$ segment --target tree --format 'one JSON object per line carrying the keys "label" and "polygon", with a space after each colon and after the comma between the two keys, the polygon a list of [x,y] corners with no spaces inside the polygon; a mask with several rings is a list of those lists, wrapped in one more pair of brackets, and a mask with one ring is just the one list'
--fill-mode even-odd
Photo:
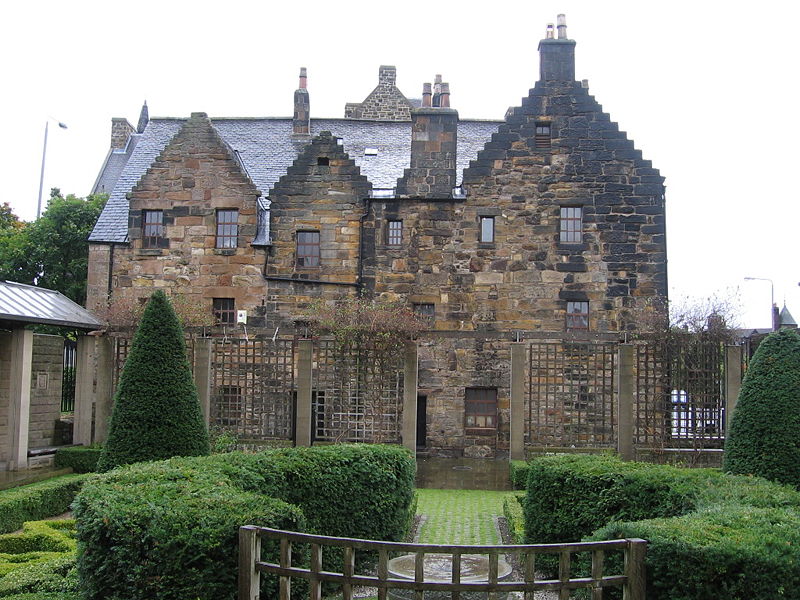
{"label": "tree", "polygon": [[6,202],[0,204],[0,232],[16,230],[23,226],[23,222],[16,216],[8,203]]}
{"label": "tree", "polygon": [[107,442],[98,465],[99,470],[105,471],[120,465],[143,461],[166,459],[173,456],[196,456],[209,454],[209,440],[185,350],[184,334],[174,310],[163,291],[154,292],[147,305],[133,340],[131,350],[121,376],[114,403]]}
{"label": "tree", "polygon": [[0,278],[40,286],[59,291],[79,304],[84,304],[86,296],[86,285],[88,261],[88,237],[107,199],[105,194],[91,195],[84,199],[69,194],[65,199],[58,188],[53,188],[47,208],[40,218],[31,223],[25,223],[2,230],[4,210],[0,210]]}
{"label": "tree", "polygon": [[730,426],[729,435],[725,445],[724,470],[739,474],[752,474],[800,488],[800,334],[793,330],[785,329],[770,335],[761,343],[752,360],[744,380]]}

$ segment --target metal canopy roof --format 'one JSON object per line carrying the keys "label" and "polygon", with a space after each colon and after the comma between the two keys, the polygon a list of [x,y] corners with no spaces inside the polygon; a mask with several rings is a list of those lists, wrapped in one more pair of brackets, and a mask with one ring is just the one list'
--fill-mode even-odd
{"label": "metal canopy roof", "polygon": [[45,324],[89,330],[99,329],[104,325],[85,309],[57,291],[6,281],[0,281],[0,321],[11,321],[26,324]]}

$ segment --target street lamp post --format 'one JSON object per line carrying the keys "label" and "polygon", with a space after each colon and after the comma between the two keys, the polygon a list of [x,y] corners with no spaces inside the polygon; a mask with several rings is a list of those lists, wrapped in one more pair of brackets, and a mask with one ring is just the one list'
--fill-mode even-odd
{"label": "street lamp post", "polygon": [[[42,199],[43,183],[45,168],[49,120],[52,118],[48,118],[46,121],[44,136],[41,170],[40,175],[40,181],[37,208],[37,220],[41,215]],[[67,125],[65,123],[58,121],[58,126],[63,129],[67,129]]]}
{"label": "street lamp post", "polygon": [[743,278],[747,281],[766,281],[770,282],[771,286],[771,296],[770,311],[771,329],[775,332],[776,326],[774,312],[774,283],[772,279],[767,278],[755,277],[751,277],[750,276]]}

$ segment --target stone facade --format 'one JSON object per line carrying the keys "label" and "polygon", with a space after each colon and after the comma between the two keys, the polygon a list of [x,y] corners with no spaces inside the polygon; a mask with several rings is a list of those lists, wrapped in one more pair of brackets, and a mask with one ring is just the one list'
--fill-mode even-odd
{"label": "stone facade", "polygon": [[12,432],[10,431],[11,411],[10,401],[11,367],[12,337],[10,333],[0,331],[0,469],[5,469],[11,457],[11,448]]}
{"label": "stone facade", "polygon": [[379,69],[379,84],[367,97],[362,103],[348,103],[345,108],[345,118],[388,121],[411,121],[411,112],[412,106],[410,102],[396,86],[396,67],[383,65]]}
{"label": "stone facade", "polygon": [[[265,256],[263,249],[251,245],[258,223],[256,200],[260,193],[242,170],[235,156],[220,138],[204,113],[194,113],[130,193],[129,245],[114,247],[113,259],[104,264],[113,264],[111,283],[114,300],[135,304],[148,298],[155,288],[168,288],[183,294],[190,304],[202,307],[210,315],[214,299],[233,299],[236,307],[255,309],[263,306],[265,295],[263,272]],[[94,288],[87,305],[101,304],[107,289],[107,269],[90,261],[111,253],[107,246],[94,246],[90,253],[89,286]],[[236,230],[234,242],[220,246],[217,239],[219,211],[236,211]],[[162,211],[162,235],[158,237],[156,247],[143,241],[144,226],[142,220],[146,211]]]}
{"label": "stone facade", "polygon": [[[562,38],[541,40],[541,77],[519,107],[514,108],[464,172],[461,187],[456,187],[458,113],[449,107],[449,87],[438,79],[434,91],[426,84],[422,107],[415,110],[396,88],[394,67],[381,67],[380,84],[362,105],[348,105],[348,118],[411,121],[410,161],[390,198],[378,193],[334,135],[326,130],[309,140],[269,193],[269,239],[259,225],[255,186],[204,115],[193,114],[130,193],[129,244],[91,246],[88,304],[101,302],[110,289],[111,297],[145,298],[156,286],[191,295],[209,310],[213,298],[235,298],[236,308],[246,309],[251,334],[293,334],[309,303],[319,299],[331,301],[358,293],[408,304],[431,318],[431,328],[419,340],[419,394],[425,397],[425,447],[444,454],[489,455],[509,450],[510,343],[543,335],[576,338],[600,334],[619,337],[636,328],[639,311],[667,294],[663,179],[574,76],[574,41]],[[216,209],[237,209],[239,234],[235,249],[215,248],[214,219]],[[143,216],[145,210],[163,210],[165,236],[158,248],[142,248]],[[308,97],[302,92],[295,97],[295,117],[285,143],[299,144],[297,126],[307,122]],[[495,412],[487,416],[468,412],[489,404]]]}
{"label": "stone facade", "polygon": [[56,422],[60,418],[64,348],[64,340],[61,336],[41,335],[35,335],[33,346],[30,414],[29,431],[29,448],[37,448],[53,446],[57,444],[55,428]]}

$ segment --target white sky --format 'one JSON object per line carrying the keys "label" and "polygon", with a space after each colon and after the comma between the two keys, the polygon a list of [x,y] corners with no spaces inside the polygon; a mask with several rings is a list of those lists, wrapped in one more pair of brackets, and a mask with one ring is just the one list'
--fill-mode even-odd
{"label": "white sky", "polygon": [[1,202],[8,201],[23,220],[35,218],[44,130],[48,115],[69,125],[68,131],[50,125],[44,186],[45,200],[52,186],[81,197],[89,192],[108,149],[111,117],[126,117],[135,126],[143,99],[148,101],[151,116],[187,116],[195,110],[214,116],[290,116],[299,66],[308,67],[312,117],[340,117],[345,103],[361,101],[376,85],[379,64],[397,65],[399,88],[409,97],[419,97],[422,83],[440,72],[451,85],[453,107],[466,118],[502,118],[508,106],[517,106],[538,77],[537,43],[558,13],[566,13],[569,37],[576,40],[576,77],[589,80],[590,91],[666,178],[667,193],[670,297],[738,293],[743,309],[742,326],[769,326],[770,283],[743,281],[745,275],[773,279],[777,304],[785,302],[800,320],[800,270],[796,266],[798,239],[797,143],[800,137],[797,114],[796,73],[800,3],[791,0],[754,2],[674,0],[670,2],[573,0],[394,2],[369,1],[219,2],[161,0],[61,1],[3,2],[0,6],[0,115],[4,122],[0,154]]}

